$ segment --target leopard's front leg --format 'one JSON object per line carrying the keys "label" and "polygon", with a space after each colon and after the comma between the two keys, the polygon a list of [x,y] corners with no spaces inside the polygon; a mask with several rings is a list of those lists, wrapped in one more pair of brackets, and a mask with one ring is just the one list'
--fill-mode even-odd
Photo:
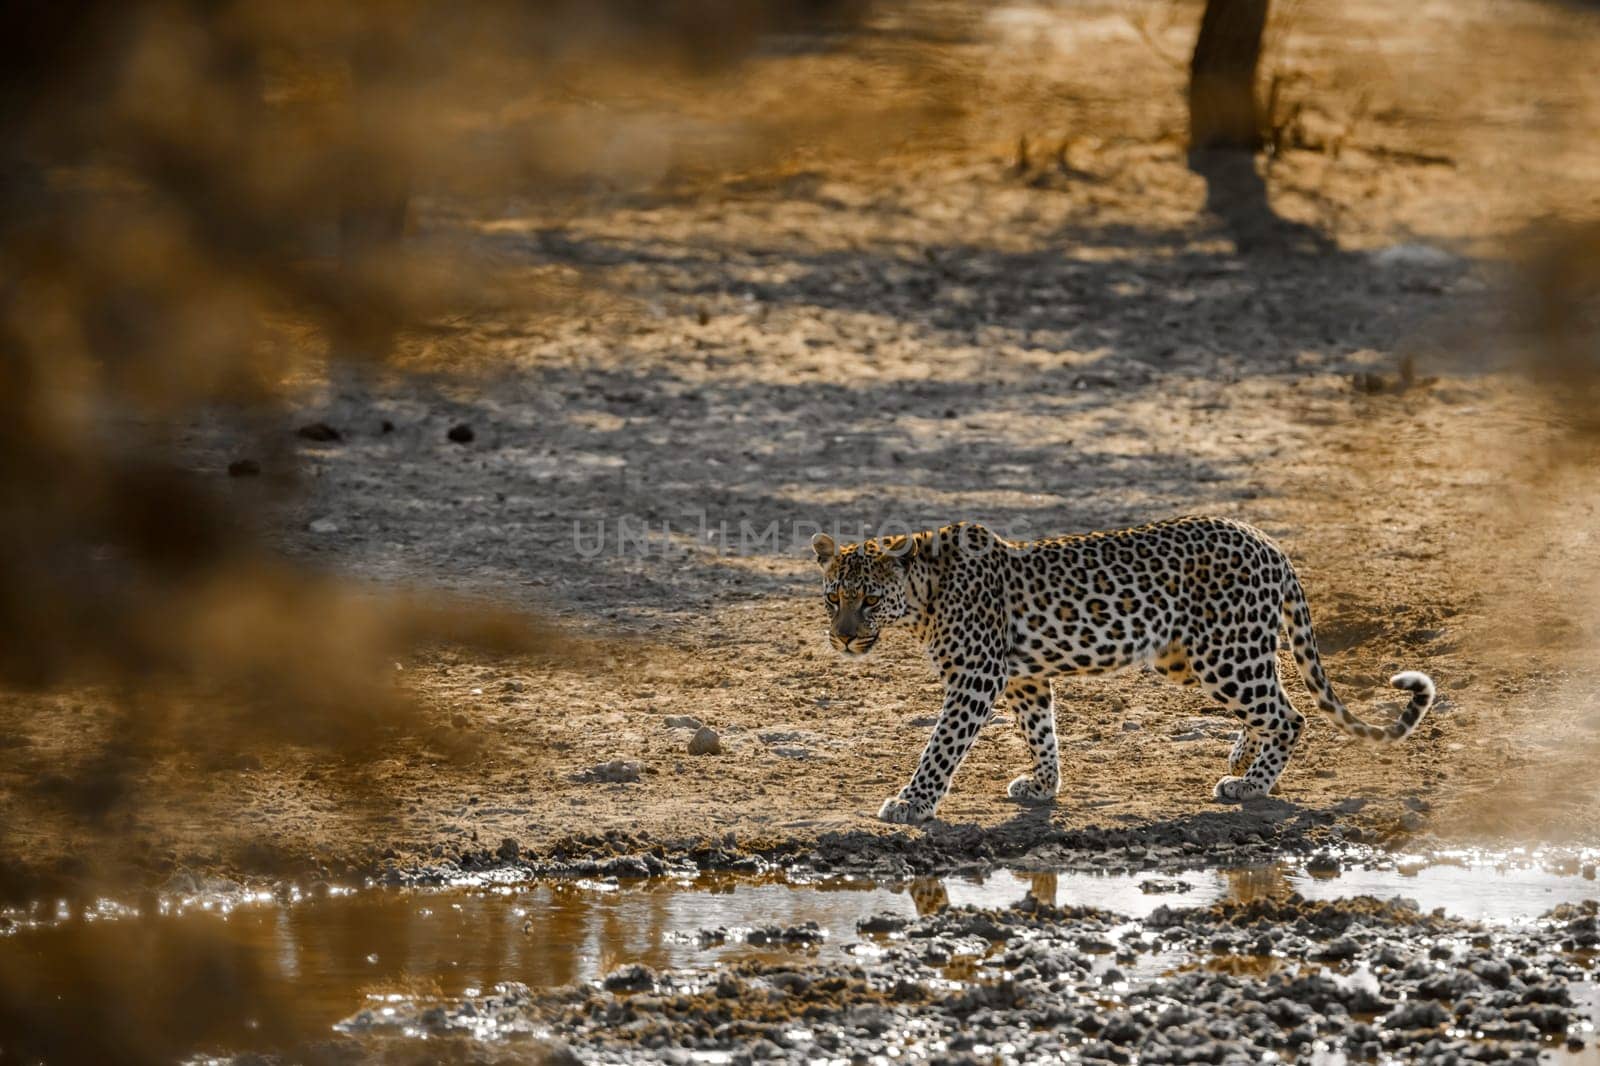
{"label": "leopard's front leg", "polygon": [[1007,787],[1007,794],[1010,798],[1027,803],[1047,803],[1055,800],[1060,782],[1058,744],[1055,731],[1052,686],[1048,679],[1021,678],[1012,680],[1005,689],[1008,703],[1016,717],[1017,726],[1029,748],[1033,764],[1031,774],[1014,778]]}
{"label": "leopard's front leg", "polygon": [[891,823],[912,824],[930,820],[947,791],[952,777],[988,717],[1003,684],[999,669],[983,670],[966,669],[953,672],[946,677],[943,707],[911,780],[897,795],[885,801],[878,812],[879,819]]}

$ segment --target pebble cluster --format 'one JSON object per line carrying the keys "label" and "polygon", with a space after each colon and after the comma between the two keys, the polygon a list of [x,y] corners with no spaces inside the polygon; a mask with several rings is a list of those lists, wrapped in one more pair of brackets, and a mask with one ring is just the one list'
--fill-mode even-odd
{"label": "pebble cluster", "polygon": [[[876,946],[844,962],[818,963],[798,947],[792,961],[747,963],[715,971],[657,972],[628,966],[598,982],[539,994],[511,984],[451,1007],[350,1018],[346,1033],[378,1032],[399,1027],[413,1034],[539,1033],[555,1041],[553,1053],[599,1063],[776,1061],[860,1063],[921,1057],[943,1063],[1069,1061],[1154,1064],[1293,1062],[1332,1050],[1354,1061],[1535,1063],[1543,1050],[1582,1047],[1590,1031],[1583,1001],[1600,937],[1595,903],[1563,907],[1526,928],[1487,927],[1420,910],[1407,901],[1364,897],[1318,903],[1293,896],[1192,908],[1159,907],[1143,922],[1085,908],[1060,908],[1029,898],[1006,910],[949,909],[920,919],[881,914],[860,923],[862,941]],[[804,926],[757,931],[771,943],[807,944]]]}

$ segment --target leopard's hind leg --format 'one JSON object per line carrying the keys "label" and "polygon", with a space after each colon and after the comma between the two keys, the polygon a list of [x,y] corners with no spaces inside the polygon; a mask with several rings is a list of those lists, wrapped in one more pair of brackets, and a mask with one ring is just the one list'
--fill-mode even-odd
{"label": "leopard's hind leg", "polygon": [[1242,732],[1230,756],[1230,774],[1217,781],[1212,794],[1219,800],[1236,800],[1268,795],[1280,777],[1304,728],[1304,718],[1293,706],[1282,689],[1277,670],[1277,632],[1271,630],[1254,647],[1219,648],[1191,657],[1190,666],[1203,689],[1241,722]]}

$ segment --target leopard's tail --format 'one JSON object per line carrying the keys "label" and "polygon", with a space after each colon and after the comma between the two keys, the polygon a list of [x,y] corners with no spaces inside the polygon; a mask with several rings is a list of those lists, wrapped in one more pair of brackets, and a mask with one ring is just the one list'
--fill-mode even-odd
{"label": "leopard's tail", "polygon": [[1391,686],[1411,693],[1411,700],[1397,720],[1387,726],[1372,725],[1350,713],[1335,693],[1322,667],[1311,622],[1309,607],[1300,583],[1291,571],[1286,583],[1282,614],[1285,627],[1290,635],[1295,662],[1303,682],[1323,713],[1327,715],[1340,730],[1351,736],[1376,743],[1391,743],[1405,738],[1415,730],[1434,702],[1436,690],[1433,681],[1422,672],[1408,671],[1394,675],[1390,680]]}

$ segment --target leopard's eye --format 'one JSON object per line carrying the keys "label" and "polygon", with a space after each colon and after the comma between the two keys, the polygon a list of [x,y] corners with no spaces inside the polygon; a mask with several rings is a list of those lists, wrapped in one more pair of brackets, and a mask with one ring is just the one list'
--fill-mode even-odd
{"label": "leopard's eye", "polygon": [[829,592],[825,594],[825,600],[832,605],[837,605],[839,602],[839,597],[837,592]]}
{"label": "leopard's eye", "polygon": [[868,595],[864,597],[864,602],[866,606],[874,606],[880,601],[881,597],[877,595]]}

